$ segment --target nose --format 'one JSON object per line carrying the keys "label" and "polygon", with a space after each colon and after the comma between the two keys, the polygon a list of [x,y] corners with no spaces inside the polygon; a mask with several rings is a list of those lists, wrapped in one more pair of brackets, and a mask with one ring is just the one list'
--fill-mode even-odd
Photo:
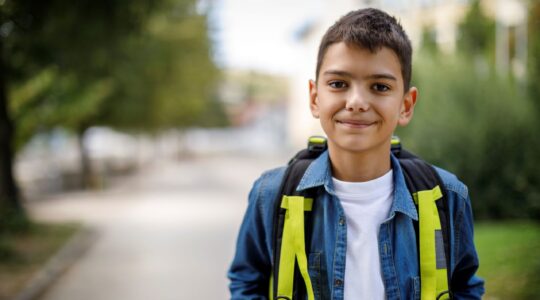
{"label": "nose", "polygon": [[350,94],[348,95],[347,100],[345,106],[345,110],[351,112],[364,112],[368,110],[369,110],[370,105],[369,107],[368,95],[366,95],[359,90],[351,90]]}

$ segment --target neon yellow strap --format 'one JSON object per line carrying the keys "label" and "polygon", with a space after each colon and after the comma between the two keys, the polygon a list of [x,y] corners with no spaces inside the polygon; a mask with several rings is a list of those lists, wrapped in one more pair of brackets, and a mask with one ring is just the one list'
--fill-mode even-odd
{"label": "neon yellow strap", "polygon": [[[436,270],[437,290],[437,296],[438,296],[442,293],[448,291],[448,278],[447,269],[438,269]],[[446,292],[444,295],[436,299],[439,300],[445,300],[450,299],[450,295]]]}
{"label": "neon yellow strap", "polygon": [[[301,198],[304,204],[303,210],[306,211],[311,211],[312,209],[313,200],[314,199],[295,196],[285,196],[282,198],[281,207],[281,208],[288,209],[289,209],[289,203],[293,201],[298,201],[296,200],[293,199]],[[290,200],[291,198],[294,200]]]}
{"label": "neon yellow strap", "polygon": [[[437,269],[436,260],[436,243],[435,230],[441,230],[440,219],[435,201],[442,198],[442,193],[438,185],[432,190],[419,191],[413,195],[415,201],[418,205],[419,217],[420,255],[421,294],[421,300],[430,300],[435,299],[441,293],[448,290],[447,269]],[[448,299],[447,295],[438,299]]]}
{"label": "neon yellow strap", "polygon": [[287,209],[285,216],[279,266],[278,283],[277,296],[292,299],[294,280],[294,272],[295,262],[298,261],[299,270],[304,280],[306,286],[306,290],[308,294],[308,300],[314,300],[313,290],[307,267],[307,260],[305,248],[304,227],[304,210],[311,210],[313,200],[311,199],[298,196],[283,196],[282,203],[282,207]]}

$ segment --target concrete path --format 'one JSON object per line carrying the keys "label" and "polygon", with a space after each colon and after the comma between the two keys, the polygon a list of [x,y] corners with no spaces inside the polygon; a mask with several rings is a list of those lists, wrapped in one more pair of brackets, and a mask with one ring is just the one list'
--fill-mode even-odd
{"label": "concrete path", "polygon": [[127,299],[131,300],[168,299],[228,299],[226,272],[233,254],[237,231],[247,203],[247,195],[252,182],[266,169],[277,166],[286,160],[276,158],[232,157],[215,157],[179,162],[160,162],[130,178],[117,183],[105,192],[67,194],[31,203],[28,208],[35,219],[51,221],[80,221],[96,229],[98,233],[97,240],[81,259],[64,274],[44,295],[43,300],[87,300]]}

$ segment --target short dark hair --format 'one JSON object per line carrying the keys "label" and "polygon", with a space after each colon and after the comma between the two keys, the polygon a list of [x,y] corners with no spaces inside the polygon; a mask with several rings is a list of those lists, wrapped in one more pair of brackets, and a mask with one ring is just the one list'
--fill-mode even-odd
{"label": "short dark hair", "polygon": [[368,49],[372,52],[376,52],[383,47],[387,47],[393,50],[399,59],[404,83],[405,92],[409,89],[412,70],[412,48],[410,40],[400,24],[395,18],[380,10],[372,8],[366,8],[352,11],[342,17],[333,25],[329,28],[323,37],[320,44],[317,60],[316,73],[316,79],[318,79],[319,71],[328,47],[335,43],[343,42],[350,46],[352,45]]}

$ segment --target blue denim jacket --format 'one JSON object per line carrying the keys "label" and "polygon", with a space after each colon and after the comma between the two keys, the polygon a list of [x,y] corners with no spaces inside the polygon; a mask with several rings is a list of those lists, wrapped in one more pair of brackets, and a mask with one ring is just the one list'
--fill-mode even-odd
{"label": "blue denim jacket", "polygon": [[[344,211],[334,190],[328,153],[324,152],[307,169],[297,188],[299,191],[316,187],[322,190],[314,203],[313,216],[313,231],[310,244],[305,246],[308,256],[308,268],[316,299],[326,299],[341,300],[344,296],[344,279],[346,263],[347,230]],[[285,169],[281,167],[264,173],[254,184],[249,196],[248,208],[239,232],[235,256],[229,271],[231,299],[267,299],[268,295],[272,256],[272,237],[274,209],[274,204]],[[418,220],[418,213],[406,185],[398,160],[393,155],[391,159],[394,177],[394,199],[389,216],[380,227],[379,240],[380,261],[387,300],[402,299],[420,299],[420,284],[418,256],[415,230],[412,222]],[[446,188],[449,207],[451,253],[450,257],[451,279],[451,288],[455,299],[480,299],[484,291],[484,281],[475,275],[479,263],[473,240],[473,219],[467,187],[452,174],[437,168]]]}

